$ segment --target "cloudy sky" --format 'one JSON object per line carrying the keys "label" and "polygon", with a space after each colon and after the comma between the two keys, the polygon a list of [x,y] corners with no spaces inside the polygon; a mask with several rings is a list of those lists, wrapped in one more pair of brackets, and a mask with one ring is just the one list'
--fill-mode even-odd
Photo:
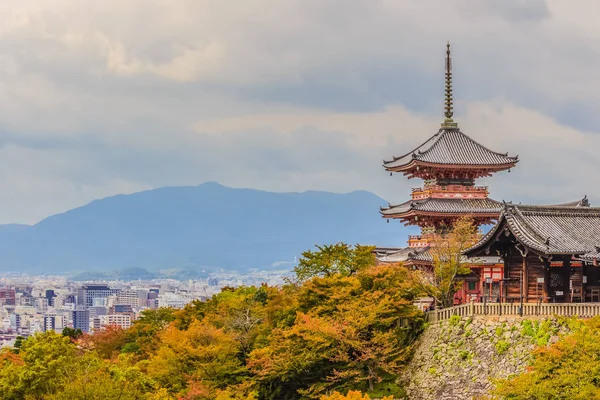
{"label": "cloudy sky", "polygon": [[0,223],[30,223],[102,197],[164,186],[191,185],[217,180],[225,185],[279,191],[328,190],[338,192],[367,189],[395,203],[407,199],[409,187],[421,184],[384,173],[380,160],[404,153],[436,132],[442,119],[444,50],[447,39],[452,42],[457,121],[465,133],[494,150],[519,155],[521,162],[511,173],[502,173],[488,180],[493,198],[529,202],[569,201],[587,195],[600,206],[600,53],[599,5],[594,0],[507,0],[501,1],[473,0],[231,0],[3,0],[0,4],[0,152]]}

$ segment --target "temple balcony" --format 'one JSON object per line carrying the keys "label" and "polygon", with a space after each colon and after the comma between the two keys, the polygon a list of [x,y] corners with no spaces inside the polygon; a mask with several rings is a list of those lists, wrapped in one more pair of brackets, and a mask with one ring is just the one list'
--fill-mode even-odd
{"label": "temple balcony", "polygon": [[408,243],[409,247],[422,247],[433,246],[437,240],[443,239],[448,235],[436,234],[424,234],[420,235],[408,235]]}
{"label": "temple balcony", "polygon": [[486,186],[474,186],[452,185],[433,185],[417,188],[412,188],[412,199],[415,200],[429,198],[455,198],[464,199],[487,198],[489,194],[488,187]]}

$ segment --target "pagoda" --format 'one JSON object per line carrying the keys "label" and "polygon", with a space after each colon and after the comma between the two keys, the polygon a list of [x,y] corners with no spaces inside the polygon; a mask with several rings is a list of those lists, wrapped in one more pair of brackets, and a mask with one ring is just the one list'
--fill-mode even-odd
{"label": "pagoda", "polygon": [[409,179],[418,178],[424,181],[422,187],[412,189],[411,199],[403,203],[379,209],[384,219],[400,221],[406,225],[420,226],[421,235],[409,236],[407,248],[376,248],[375,253],[379,262],[386,264],[400,263],[415,268],[426,268],[434,265],[430,248],[444,238],[458,219],[467,216],[473,219],[476,226],[498,222],[479,242],[464,253],[471,271],[455,296],[455,304],[486,299],[493,302],[501,300],[506,301],[600,301],[600,273],[597,268],[600,258],[600,207],[591,208],[587,198],[564,204],[527,206],[497,201],[490,198],[488,188],[475,185],[477,179],[510,169],[518,163],[518,157],[492,151],[463,133],[453,119],[452,74],[449,42],[445,60],[445,98],[444,119],[438,132],[410,152],[383,162],[383,166],[390,174],[401,173]]}
{"label": "pagoda", "polygon": [[[445,98],[444,119],[438,132],[417,147],[407,153],[383,162],[383,167],[392,174],[401,173],[409,179],[418,178],[424,180],[421,187],[412,189],[411,199],[405,202],[379,209],[382,217],[388,220],[399,220],[405,224],[419,226],[421,230],[421,235],[409,236],[408,247],[400,249],[380,248],[375,250],[380,262],[385,263],[403,262],[408,265],[431,265],[433,261],[429,249],[436,239],[448,233],[458,219],[465,216],[471,217],[477,226],[492,223],[497,220],[502,209],[503,203],[490,198],[488,187],[475,185],[476,179],[492,176],[493,173],[509,170],[518,163],[518,157],[493,151],[480,144],[462,132],[454,120],[450,45],[448,42],[445,60]],[[474,291],[481,293],[482,282],[485,278],[502,279],[502,262],[497,256],[479,259],[477,267],[485,270],[472,277],[476,284],[466,285]]]}
{"label": "pagoda", "polygon": [[443,235],[451,228],[456,220],[465,216],[471,216],[477,225],[489,224],[497,219],[502,208],[502,203],[490,198],[487,186],[475,186],[475,179],[492,176],[495,172],[509,170],[517,164],[519,158],[490,150],[463,133],[453,119],[452,72],[451,68],[450,47],[448,42],[446,51],[445,74],[445,118],[438,132],[419,146],[404,155],[382,162],[386,171],[400,173],[409,178],[421,178],[424,182],[422,187],[412,189],[411,199],[400,204],[381,209],[382,216],[387,219],[397,219],[408,225],[418,225],[421,229],[421,235],[409,237],[409,247],[420,248],[430,246],[436,235]]}

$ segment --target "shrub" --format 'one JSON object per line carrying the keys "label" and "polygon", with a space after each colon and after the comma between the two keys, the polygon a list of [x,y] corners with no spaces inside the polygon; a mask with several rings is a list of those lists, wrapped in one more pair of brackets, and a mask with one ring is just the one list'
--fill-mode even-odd
{"label": "shrub", "polygon": [[503,354],[509,349],[510,345],[507,341],[503,340],[499,340],[501,341],[498,341],[495,347],[496,347],[496,350],[497,354],[501,355]]}

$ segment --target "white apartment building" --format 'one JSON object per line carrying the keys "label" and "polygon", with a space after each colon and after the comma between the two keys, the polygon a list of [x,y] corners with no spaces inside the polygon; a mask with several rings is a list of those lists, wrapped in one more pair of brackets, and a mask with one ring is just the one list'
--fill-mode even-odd
{"label": "white apartment building", "polygon": [[133,307],[146,307],[147,303],[148,295],[148,289],[122,289],[117,296],[116,304],[123,305],[129,305]]}
{"label": "white apartment building", "polygon": [[102,327],[114,325],[119,326],[124,329],[129,329],[132,325],[131,314],[112,314],[110,315],[101,315],[96,318],[99,322],[100,327]]}

